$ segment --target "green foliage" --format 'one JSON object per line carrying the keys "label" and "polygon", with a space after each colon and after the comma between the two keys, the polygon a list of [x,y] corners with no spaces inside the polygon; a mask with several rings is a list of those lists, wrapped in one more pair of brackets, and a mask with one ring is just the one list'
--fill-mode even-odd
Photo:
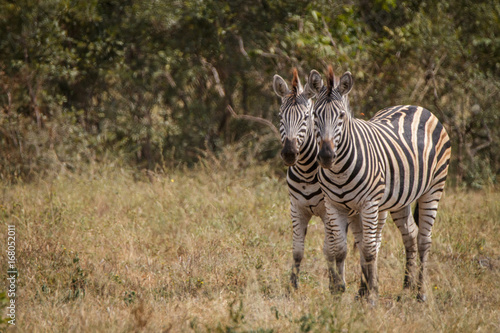
{"label": "green foliage", "polygon": [[468,0],[449,0],[444,2],[379,0],[333,1],[328,0],[300,1],[137,1],[85,1],[51,0],[41,2],[0,0],[0,131],[0,145],[3,158],[0,162],[0,177],[11,180],[53,171],[78,169],[87,163],[112,158],[147,169],[197,162],[204,151],[216,155],[223,153],[225,146],[253,137],[266,137],[255,157],[259,159],[273,159],[280,145],[262,125],[230,117],[228,104],[238,113],[266,118],[277,124],[278,101],[271,89],[272,76],[276,73],[288,78],[292,67],[297,67],[303,81],[311,69],[323,70],[332,63],[338,75],[349,69],[355,76],[355,86],[350,98],[356,114],[366,119],[383,107],[404,103],[421,105],[433,111],[446,126],[453,141],[452,168],[457,181],[473,185],[496,182],[500,164],[499,127],[500,55],[500,3],[490,0],[481,1],[472,6]]}
{"label": "green foliage", "polygon": [[135,302],[137,297],[135,291],[129,291],[131,292],[126,291],[123,299],[126,304],[129,305]]}

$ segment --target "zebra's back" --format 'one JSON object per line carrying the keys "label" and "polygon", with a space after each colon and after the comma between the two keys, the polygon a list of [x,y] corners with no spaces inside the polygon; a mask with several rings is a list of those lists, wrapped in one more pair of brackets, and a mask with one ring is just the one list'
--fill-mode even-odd
{"label": "zebra's back", "polygon": [[[450,154],[450,140],[445,128],[431,112],[421,107],[406,105],[392,107],[381,110],[368,122],[378,138],[376,145],[380,157],[385,163],[385,191],[380,203],[380,210],[393,210],[406,206],[437,185],[445,183]],[[437,190],[443,190],[440,186]]]}

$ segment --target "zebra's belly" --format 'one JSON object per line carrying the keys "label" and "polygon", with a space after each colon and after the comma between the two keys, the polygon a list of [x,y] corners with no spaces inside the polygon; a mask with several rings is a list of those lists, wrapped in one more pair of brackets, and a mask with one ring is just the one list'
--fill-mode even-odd
{"label": "zebra's belly", "polygon": [[[349,198],[338,196],[331,192],[331,188],[326,188],[324,193],[327,200],[335,207],[340,210],[347,212],[349,216],[356,215],[369,200],[370,202],[370,198]],[[391,197],[383,198],[378,202],[379,212],[390,211],[396,211],[412,203],[420,197],[424,193],[411,193],[408,195],[407,191],[395,192],[390,191]]]}
{"label": "zebra's belly", "polygon": [[[392,174],[387,173],[385,177],[385,182],[384,193],[379,203],[379,211],[394,211],[409,205],[419,198],[429,190],[432,178],[428,176],[429,172],[422,173],[422,175],[418,172],[397,172],[396,167]],[[413,169],[418,170],[418,166],[412,165]]]}
{"label": "zebra's belly", "polygon": [[345,175],[334,175],[329,171],[320,172],[320,181],[326,200],[332,203],[337,209],[349,212],[349,216],[360,211],[369,203],[377,203],[380,212],[387,211],[394,211],[402,208],[412,203],[425,193],[429,188],[430,184],[429,179],[422,179],[417,173],[410,176],[402,177],[398,174],[392,175],[385,175],[381,177],[376,181],[374,179],[359,179],[359,182],[345,183]]}
{"label": "zebra's belly", "polygon": [[419,198],[427,189],[425,187],[417,192],[415,190],[411,190],[407,187],[401,187],[397,191],[388,188],[384,196],[381,200],[379,204],[379,211],[395,211],[400,209],[409,205]]}

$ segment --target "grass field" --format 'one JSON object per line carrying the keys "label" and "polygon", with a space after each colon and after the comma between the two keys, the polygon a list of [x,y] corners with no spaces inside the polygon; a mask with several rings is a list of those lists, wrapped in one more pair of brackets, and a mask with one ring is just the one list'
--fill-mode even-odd
{"label": "grass field", "polygon": [[[265,165],[241,169],[227,161],[211,161],[192,169],[155,174],[139,174],[113,165],[95,166],[79,175],[63,174],[49,181],[39,180],[28,184],[2,185],[0,205],[0,248],[5,259],[7,224],[16,225],[19,278],[16,327],[19,332],[190,332],[473,332],[500,332],[500,191],[490,190],[475,192],[448,188],[442,201],[435,226],[430,260],[429,299],[425,304],[417,302],[414,294],[402,294],[404,251],[399,231],[391,221],[386,224],[379,262],[380,299],[375,308],[354,299],[358,286],[359,274],[358,255],[352,248],[352,235],[349,235],[350,249],[347,260],[347,291],[336,299],[329,293],[325,262],[322,252],[323,228],[319,219],[312,219],[307,237],[299,290],[290,290],[289,277],[292,260],[291,228],[287,190],[284,178]],[[2,259],[2,277],[7,270],[6,260]]]}

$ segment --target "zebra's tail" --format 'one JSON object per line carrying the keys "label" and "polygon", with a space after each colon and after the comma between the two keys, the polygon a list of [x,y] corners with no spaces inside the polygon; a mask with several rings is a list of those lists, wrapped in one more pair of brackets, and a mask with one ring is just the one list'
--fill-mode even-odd
{"label": "zebra's tail", "polygon": [[414,220],[418,228],[419,224],[419,209],[418,200],[415,206],[413,214]]}

